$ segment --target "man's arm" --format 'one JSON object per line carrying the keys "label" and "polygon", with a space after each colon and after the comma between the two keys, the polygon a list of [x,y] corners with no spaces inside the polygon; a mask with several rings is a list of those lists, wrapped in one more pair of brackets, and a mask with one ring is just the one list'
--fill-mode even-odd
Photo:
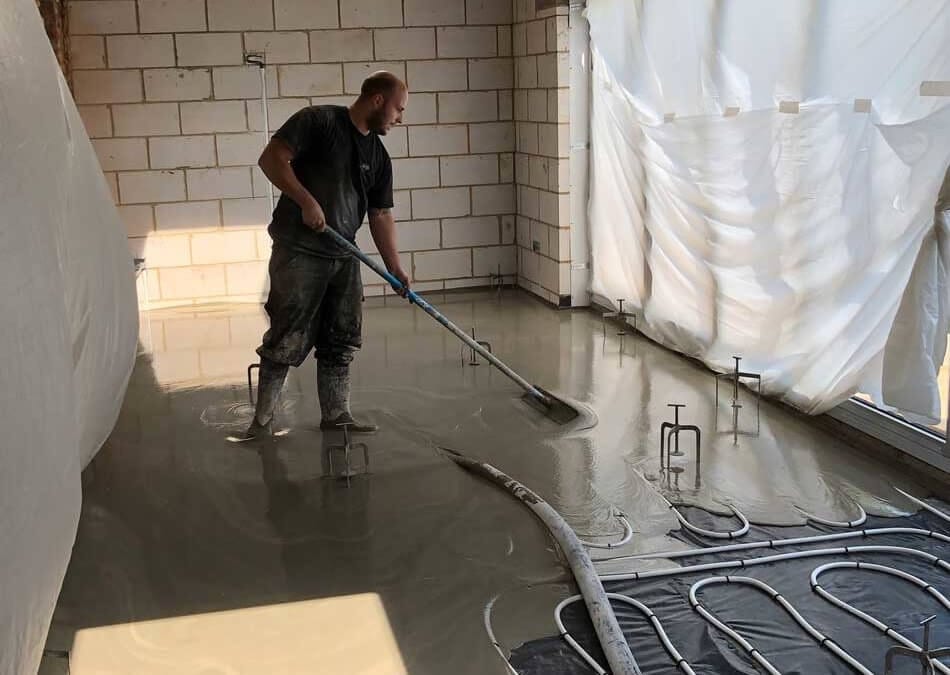
{"label": "man's arm", "polygon": [[316,200],[297,178],[290,163],[293,158],[293,152],[287,143],[277,138],[272,138],[259,158],[258,164],[266,176],[281,192],[285,194],[301,207],[303,223],[320,233],[326,226],[325,216],[322,208]]}
{"label": "man's arm", "polygon": [[[397,248],[395,221],[391,209],[387,208],[370,208],[369,213],[369,221],[371,233],[378,250],[388,271],[402,283],[405,289],[409,289],[409,277],[401,267]],[[406,295],[403,291],[400,295]]]}

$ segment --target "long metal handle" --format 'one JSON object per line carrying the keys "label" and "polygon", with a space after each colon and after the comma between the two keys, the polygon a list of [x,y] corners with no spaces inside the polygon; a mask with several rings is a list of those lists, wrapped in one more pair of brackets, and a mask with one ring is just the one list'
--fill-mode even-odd
{"label": "long metal handle", "polygon": [[[535,387],[529,383],[494,355],[479,344],[431,305],[422,297],[410,289],[406,289],[406,296],[409,301],[418,306],[475,351],[524,389],[528,393],[542,403],[547,403],[547,397]],[[350,252],[365,264],[382,277],[398,292],[403,289],[403,284],[380,264],[370,258],[356,246],[334,230],[328,226],[324,231],[338,244]]]}

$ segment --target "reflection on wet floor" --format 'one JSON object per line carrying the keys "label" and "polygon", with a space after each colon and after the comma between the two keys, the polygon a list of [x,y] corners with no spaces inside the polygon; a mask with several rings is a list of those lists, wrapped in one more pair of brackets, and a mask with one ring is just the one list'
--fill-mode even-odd
{"label": "reflection on wet floor", "polygon": [[[474,328],[502,359],[530,381],[578,402],[595,413],[598,425],[558,427],[520,401],[520,389],[488,365],[471,366],[456,339],[420,312],[395,299],[367,301],[364,347],[353,368],[354,410],[382,427],[377,435],[354,439],[367,444],[368,470],[344,480],[330,477],[329,450],[344,443],[340,433],[320,433],[313,360],[292,371],[280,405],[281,424],[292,431],[272,443],[232,444],[226,438],[251,420],[246,372],[267,322],[259,306],[166,310],[142,316],[142,349],[115,432],[85,473],[84,503],[76,545],[54,619],[49,646],[73,650],[72,673],[271,672],[393,673],[396,661],[409,673],[505,673],[482,627],[482,609],[498,593],[493,619],[498,640],[508,648],[552,633],[551,610],[572,586],[553,544],[527,510],[505,494],[458,469],[437,451],[443,445],[493,464],[545,497],[586,540],[618,535],[617,510],[629,515],[635,536],[620,552],[668,550],[679,545],[666,534],[678,525],[665,499],[725,513],[732,504],[757,524],[803,523],[800,509],[830,519],[849,520],[860,506],[874,516],[912,511],[890,485],[910,486],[889,469],[742,388],[735,409],[730,385],[715,403],[715,379],[709,372],[637,336],[603,335],[599,315],[585,311],[556,311],[516,291],[504,292],[500,300],[490,293],[436,294],[429,298],[463,329]],[[660,462],[660,424],[673,420],[672,404],[683,404],[679,421],[702,430],[701,465],[696,464],[692,436],[680,435],[681,454]],[[320,626],[327,611],[335,618],[334,633]],[[372,612],[352,598],[376,598]],[[363,465],[361,449],[353,457],[358,469]],[[314,648],[297,653],[298,642]]]}

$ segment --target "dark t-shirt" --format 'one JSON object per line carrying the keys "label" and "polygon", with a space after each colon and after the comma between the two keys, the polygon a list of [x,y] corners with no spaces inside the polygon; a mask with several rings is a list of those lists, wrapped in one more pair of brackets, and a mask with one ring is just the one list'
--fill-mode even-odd
{"label": "dark t-shirt", "polygon": [[[393,204],[392,167],[389,155],[376,133],[362,134],[352,122],[347,107],[326,105],[306,107],[295,114],[272,136],[285,142],[295,154],[291,165],[298,180],[313,195],[324,211],[328,225],[352,242],[369,208],[391,208]],[[345,257],[349,254],[330,240],[303,224],[300,206],[283,194],[276,205],[268,231],[274,240],[300,251],[326,257]]]}

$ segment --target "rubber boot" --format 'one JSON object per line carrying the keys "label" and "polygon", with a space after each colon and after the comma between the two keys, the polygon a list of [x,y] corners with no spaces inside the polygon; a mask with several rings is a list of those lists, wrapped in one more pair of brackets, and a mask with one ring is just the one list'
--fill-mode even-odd
{"label": "rubber boot", "polygon": [[248,439],[273,436],[273,428],[274,412],[290,366],[273,362],[262,358],[260,364],[257,395],[257,400],[254,418],[245,433],[243,438]]}
{"label": "rubber boot", "polygon": [[352,417],[349,406],[350,390],[349,366],[329,366],[318,362],[317,377],[318,396],[320,401],[322,417],[320,426],[321,430],[338,429],[347,424],[351,433],[375,433],[378,429],[377,425],[359,423]]}

